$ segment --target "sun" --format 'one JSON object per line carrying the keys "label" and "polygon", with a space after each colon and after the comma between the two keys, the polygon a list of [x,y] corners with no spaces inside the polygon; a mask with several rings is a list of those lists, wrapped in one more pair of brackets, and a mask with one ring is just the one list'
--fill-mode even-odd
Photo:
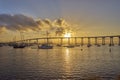
{"label": "sun", "polygon": [[65,32],[64,37],[71,37],[71,33],[66,33]]}

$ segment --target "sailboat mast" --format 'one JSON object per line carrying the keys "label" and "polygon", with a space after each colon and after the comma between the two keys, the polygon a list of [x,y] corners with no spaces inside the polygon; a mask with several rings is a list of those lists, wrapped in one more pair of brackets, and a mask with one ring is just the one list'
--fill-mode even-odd
{"label": "sailboat mast", "polygon": [[48,43],[48,31],[46,31],[47,39],[47,45]]}
{"label": "sailboat mast", "polygon": [[24,39],[24,38],[23,34],[21,34],[23,33],[19,31],[20,32],[20,36],[22,43]]}

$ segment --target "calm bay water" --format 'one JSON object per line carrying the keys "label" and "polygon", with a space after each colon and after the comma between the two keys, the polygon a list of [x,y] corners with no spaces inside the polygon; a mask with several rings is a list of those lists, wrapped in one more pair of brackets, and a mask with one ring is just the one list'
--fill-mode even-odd
{"label": "calm bay water", "polygon": [[99,47],[93,46],[89,48],[85,46],[81,47],[70,48],[60,47],[54,47],[54,49],[47,50],[39,49],[33,49],[29,47],[22,49],[14,49],[11,47],[0,47],[0,80],[41,80],[66,79],[79,80],[89,78],[99,78],[103,80],[113,80],[120,75],[120,46],[117,46],[109,47],[106,45],[107,46],[103,46]]}

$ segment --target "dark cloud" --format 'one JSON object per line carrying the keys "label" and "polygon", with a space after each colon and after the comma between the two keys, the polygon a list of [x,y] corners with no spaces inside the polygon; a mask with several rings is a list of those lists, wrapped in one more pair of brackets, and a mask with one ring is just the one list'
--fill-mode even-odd
{"label": "dark cloud", "polygon": [[7,14],[0,14],[0,27],[5,27],[6,29],[13,30],[19,30],[26,31],[30,29],[33,30],[39,29],[38,25],[35,20],[30,17],[22,15],[22,14],[11,15]]}
{"label": "dark cloud", "polygon": [[17,31],[25,31],[23,32],[32,31],[38,31],[42,30],[51,31],[53,33],[59,34],[60,35],[66,31],[66,30],[70,30],[71,27],[70,26],[64,19],[60,18],[61,19],[57,19],[53,21],[52,21],[49,19],[44,19],[34,20],[32,17],[26,16],[22,14],[17,14],[13,15],[7,14],[0,14],[0,32],[6,31],[4,30],[3,29],[3,28],[8,30]]}

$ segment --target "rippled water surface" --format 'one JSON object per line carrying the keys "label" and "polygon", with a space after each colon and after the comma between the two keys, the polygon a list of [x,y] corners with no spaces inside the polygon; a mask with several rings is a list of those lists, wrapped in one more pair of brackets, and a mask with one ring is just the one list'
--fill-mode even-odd
{"label": "rippled water surface", "polygon": [[110,80],[114,79],[118,76],[120,75],[120,46],[112,46],[114,47],[103,46],[99,47],[93,46],[89,48],[85,46],[81,47],[70,48],[60,47],[54,47],[54,49],[47,50],[39,49],[33,49],[29,47],[27,47],[23,49],[14,49],[11,47],[0,47],[0,80],[25,80],[45,80],[62,79],[79,80],[89,78],[99,78],[103,80]]}

